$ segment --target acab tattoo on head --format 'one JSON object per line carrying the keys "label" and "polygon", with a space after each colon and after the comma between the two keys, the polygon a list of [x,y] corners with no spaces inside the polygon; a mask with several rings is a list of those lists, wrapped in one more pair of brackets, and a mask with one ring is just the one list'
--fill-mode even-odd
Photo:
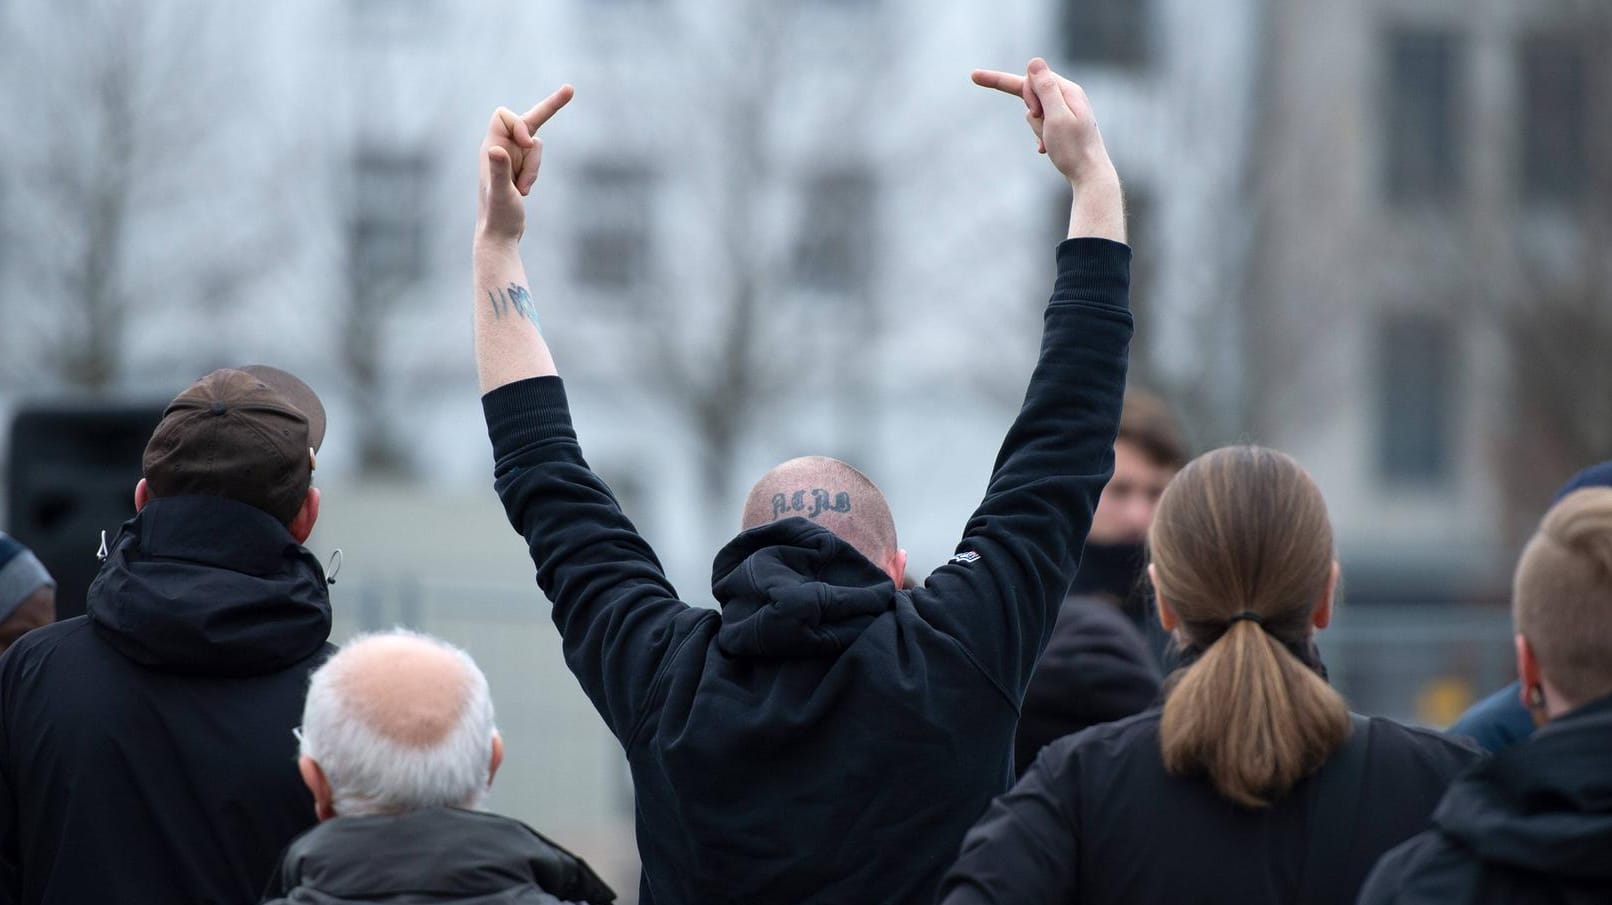
{"label": "acab tattoo on head", "polygon": [[[852,505],[850,494],[842,491],[832,494],[827,490],[818,488],[796,490],[789,494],[781,493],[774,494],[772,498],[773,519],[799,515],[813,520],[823,512],[847,513],[851,511]],[[809,494],[811,503],[806,500]]]}
{"label": "acab tattoo on head", "polygon": [[511,282],[503,289],[494,288],[486,290],[492,312],[496,320],[501,320],[512,311],[516,314],[524,317],[540,330],[541,328],[529,290],[524,286]]}

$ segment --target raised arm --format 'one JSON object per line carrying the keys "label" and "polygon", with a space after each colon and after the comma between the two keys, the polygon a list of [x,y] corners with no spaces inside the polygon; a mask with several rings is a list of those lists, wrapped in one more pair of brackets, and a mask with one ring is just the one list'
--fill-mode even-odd
{"label": "raised arm", "polygon": [[1041,352],[1020,411],[1001,448],[983,501],[969,522],[952,561],[935,572],[913,599],[927,621],[951,633],[1017,707],[1075,569],[1097,501],[1111,473],[1132,325],[1128,304],[1129,261],[1120,184],[1083,91],[1036,59],[1025,76],[976,71],[974,81],[1026,99],[1027,117],[1040,145],[1072,188],[1069,238],[1057,248],[1058,273],[1046,314]]}
{"label": "raised arm", "polygon": [[475,347],[481,392],[486,393],[515,381],[542,376],[557,376],[557,368],[540,332],[519,249],[525,226],[524,198],[535,184],[541,163],[542,143],[535,132],[572,99],[573,89],[566,84],[521,116],[502,106],[494,113],[480,150],[479,211],[473,249]]}
{"label": "raised arm", "polygon": [[659,664],[697,619],[697,614],[677,599],[655,555],[623,513],[608,487],[586,464],[573,429],[564,389],[538,325],[538,315],[518,252],[525,225],[524,200],[536,181],[543,147],[534,132],[571,99],[572,89],[566,85],[521,116],[501,108],[492,118],[480,155],[480,204],[473,255],[475,347],[484,411],[495,456],[495,485],[511,523],[526,538],[540,587],[551,602],[567,663],[598,710],[624,744],[629,743]]}
{"label": "raised arm", "polygon": [[1082,87],[1050,70],[1042,59],[1035,58],[1024,76],[992,70],[975,70],[971,77],[976,84],[1022,98],[1026,106],[1026,118],[1037,140],[1037,152],[1048,155],[1056,169],[1067,179],[1073,195],[1067,238],[1103,238],[1124,244],[1127,238],[1122,195],[1118,175],[1108,155],[1088,100]]}

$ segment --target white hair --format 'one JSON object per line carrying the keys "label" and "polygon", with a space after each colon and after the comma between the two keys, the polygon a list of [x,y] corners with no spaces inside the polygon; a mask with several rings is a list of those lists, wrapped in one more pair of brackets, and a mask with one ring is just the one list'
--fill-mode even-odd
{"label": "white hair", "polygon": [[[479,808],[487,792],[495,726],[494,711],[486,678],[468,653],[442,640],[403,629],[358,636],[312,674],[304,709],[300,753],[318,763],[332,789],[332,808],[339,817],[394,813],[438,806]],[[370,724],[348,695],[344,655],[370,642],[390,638],[415,638],[452,655],[463,669],[465,692],[454,727],[437,742],[417,746],[388,736]]]}

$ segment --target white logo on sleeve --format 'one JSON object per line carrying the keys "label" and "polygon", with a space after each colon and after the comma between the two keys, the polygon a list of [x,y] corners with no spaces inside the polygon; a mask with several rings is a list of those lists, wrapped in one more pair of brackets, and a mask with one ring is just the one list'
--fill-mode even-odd
{"label": "white logo on sleeve", "polygon": [[952,556],[947,563],[972,564],[980,561],[982,557],[977,552],[971,551],[965,551]]}

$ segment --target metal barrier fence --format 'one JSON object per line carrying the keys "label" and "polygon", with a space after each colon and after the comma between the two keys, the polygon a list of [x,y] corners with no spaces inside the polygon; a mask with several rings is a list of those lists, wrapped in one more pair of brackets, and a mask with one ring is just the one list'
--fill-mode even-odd
{"label": "metal barrier fence", "polygon": [[1357,711],[1443,728],[1474,700],[1500,688],[1515,678],[1510,613],[1503,608],[1446,606],[1376,607],[1340,607],[1331,627],[1317,636],[1334,685],[1340,689]]}

